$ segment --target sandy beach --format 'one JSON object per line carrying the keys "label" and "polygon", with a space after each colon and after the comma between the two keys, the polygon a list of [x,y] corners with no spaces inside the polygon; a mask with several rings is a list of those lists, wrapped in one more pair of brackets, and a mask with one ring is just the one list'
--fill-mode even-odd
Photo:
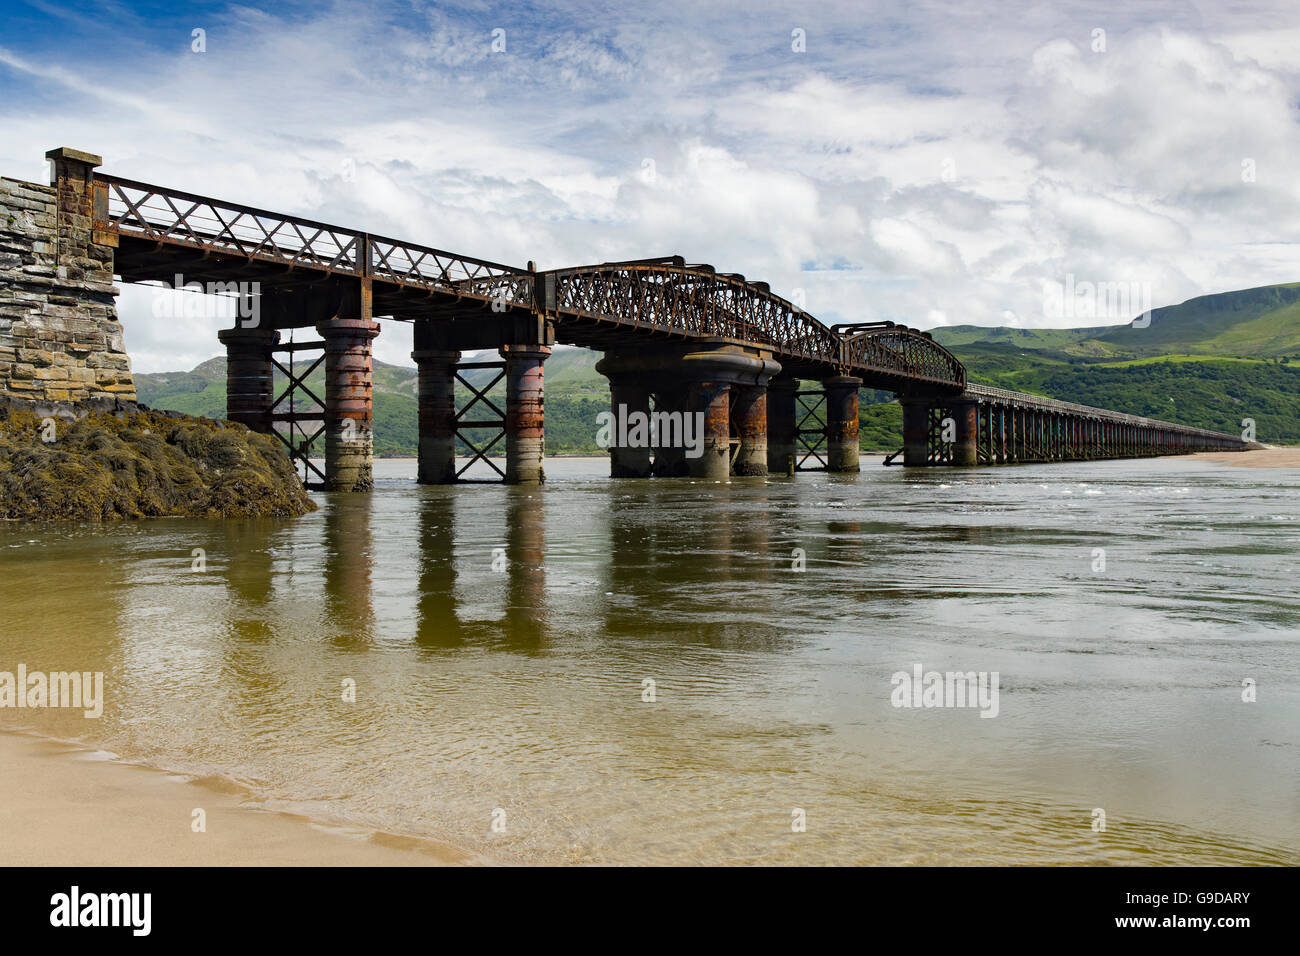
{"label": "sandy beach", "polygon": [[1263,449],[1244,452],[1206,452],[1174,457],[1215,462],[1239,467],[1262,468],[1300,468],[1300,447],[1280,447],[1270,446]]}
{"label": "sandy beach", "polygon": [[[419,866],[485,863],[483,858],[421,840],[323,827],[299,816],[249,808],[234,786],[222,781],[194,781],[154,769],[124,763],[80,747],[22,734],[0,732],[0,841],[0,865],[119,866],[304,865]],[[198,807],[206,812],[206,832],[192,832],[192,813]]]}

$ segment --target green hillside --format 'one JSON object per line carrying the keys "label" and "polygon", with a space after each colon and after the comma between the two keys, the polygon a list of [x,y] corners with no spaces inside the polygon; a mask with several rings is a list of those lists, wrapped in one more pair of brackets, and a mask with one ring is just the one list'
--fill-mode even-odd
{"label": "green hillside", "polygon": [[1069,329],[1025,329],[1000,327],[954,326],[934,330],[935,339],[951,349],[958,350],[983,345],[1017,348],[1067,359],[1109,360],[1178,354],[1265,359],[1292,356],[1300,358],[1300,282],[1201,296],[1177,305],[1153,309],[1149,327],[1135,327],[1131,324]]}
{"label": "green hillside", "polygon": [[1240,431],[1242,418],[1254,418],[1259,439],[1273,443],[1300,443],[1300,282],[1197,297],[1180,304],[1153,310],[1149,327],[1120,326],[1041,330],[957,326],[933,330],[935,338],[966,363],[971,381],[1234,433]]}

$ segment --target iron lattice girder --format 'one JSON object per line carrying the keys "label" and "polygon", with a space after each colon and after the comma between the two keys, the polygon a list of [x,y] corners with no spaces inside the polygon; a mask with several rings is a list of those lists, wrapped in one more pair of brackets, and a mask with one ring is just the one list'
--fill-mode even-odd
{"label": "iron lattice girder", "polygon": [[[862,377],[875,386],[906,392],[920,389],[959,392],[966,386],[966,371],[958,359],[923,332],[890,323],[847,335],[828,327],[791,302],[772,293],[767,283],[747,281],[744,276],[718,273],[709,266],[687,266],[679,256],[553,270],[536,274],[536,308],[559,324],[584,323],[685,339],[722,339],[770,348],[778,362],[803,366],[822,375],[850,374]],[[489,287],[481,280],[461,282],[461,288],[484,295]]]}
{"label": "iron lattice girder", "polygon": [[954,443],[945,439],[945,431],[950,428],[955,431],[955,412],[947,405],[931,405],[927,410],[927,464],[951,464],[954,459]]}
{"label": "iron lattice girder", "polygon": [[[463,481],[462,476],[477,462],[481,460],[497,474],[503,483],[507,474],[487,454],[506,437],[507,414],[491,399],[488,393],[505,379],[507,367],[506,361],[458,363],[454,373],[454,380],[467,388],[474,395],[463,408],[456,411],[454,418],[455,439],[463,444],[471,453],[468,462],[455,472],[455,481]],[[462,370],[493,369],[498,373],[482,388],[476,387],[461,374]],[[495,433],[485,445],[479,448],[466,434],[470,429],[495,428]],[[480,402],[497,414],[495,418],[467,421],[466,417]]]}
{"label": "iron lattice girder", "polygon": [[[512,307],[532,308],[532,278],[527,270],[306,219],[97,173],[95,177],[95,230],[117,236],[200,250],[206,256],[228,256],[245,264],[268,263],[292,269],[369,278],[375,281],[426,292],[440,292],[456,298],[477,297],[483,305],[500,302]],[[482,294],[459,287],[464,281],[482,284]]]}
{"label": "iron lattice girder", "polygon": [[[311,459],[311,447],[326,433],[325,414],[326,403],[306,385],[305,379],[325,362],[325,341],[312,341],[296,343],[282,343],[272,347],[272,366],[287,378],[284,390],[274,397],[269,409],[272,431],[284,444],[291,461],[302,465],[304,485],[309,473],[314,473],[322,484],[326,481],[326,475]],[[300,375],[293,363],[293,356],[299,351],[320,349],[321,354]],[[299,412],[293,410],[294,396],[301,390],[321,412]],[[273,356],[277,352],[288,353],[291,359],[288,368]],[[286,400],[290,403],[290,412],[275,413],[275,409]],[[320,422],[313,433],[302,426],[306,422]],[[288,435],[274,427],[274,423],[288,424]]]}
{"label": "iron lattice girder", "polygon": [[[795,437],[796,441],[796,471],[827,471],[827,402],[825,390],[800,390],[795,393],[796,409]],[[814,466],[805,465],[810,459],[818,463]],[[814,427],[807,427],[810,420]]]}
{"label": "iron lattice girder", "polygon": [[787,300],[772,293],[766,283],[748,282],[743,276],[718,274],[709,267],[687,267],[678,258],[571,268],[540,274],[554,283],[541,304],[561,323],[569,316],[592,320],[610,319],[634,329],[678,335],[684,338],[719,338],[770,347],[778,361],[811,363],[827,374],[844,372],[905,390],[910,382],[918,387],[939,387],[959,391],[966,385],[965,369],[958,360],[926,334],[900,326],[887,326],[846,336],[832,329]]}

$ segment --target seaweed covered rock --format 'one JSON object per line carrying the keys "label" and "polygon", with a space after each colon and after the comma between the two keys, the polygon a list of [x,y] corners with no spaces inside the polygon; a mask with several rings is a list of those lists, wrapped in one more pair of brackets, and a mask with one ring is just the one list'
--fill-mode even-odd
{"label": "seaweed covered rock", "polygon": [[278,438],[254,432],[240,424],[141,409],[125,413],[91,412],[78,419],[41,417],[32,411],[0,407],[0,518],[97,520],[173,516],[206,517],[298,516],[316,509],[304,490]]}

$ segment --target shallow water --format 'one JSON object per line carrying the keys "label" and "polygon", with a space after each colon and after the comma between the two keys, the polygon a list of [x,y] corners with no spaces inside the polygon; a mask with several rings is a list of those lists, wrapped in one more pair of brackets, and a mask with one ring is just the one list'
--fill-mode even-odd
{"label": "shallow water", "polygon": [[[609,481],[604,460],[550,460],[543,489],[415,486],[413,461],[379,461],[372,495],[317,495],[322,511],[294,521],[160,521],[110,525],[12,525],[0,528],[0,669],[104,671],[107,702],[98,721],[69,710],[0,709],[0,725],[83,741],[130,759],[198,776],[223,775],[250,788],[259,803],[329,821],[436,839],[507,860],[637,863],[1300,863],[1300,602],[1296,598],[1300,473],[1176,460],[913,471],[865,463],[862,474],[710,483],[683,480]],[[920,663],[926,671],[998,672],[998,716],[983,719],[976,708],[894,708],[890,676]],[[1243,703],[1243,679],[1256,681],[1258,701]],[[342,700],[346,680],[356,681],[356,702]],[[1105,810],[1105,832],[1094,831],[1094,809]]]}

